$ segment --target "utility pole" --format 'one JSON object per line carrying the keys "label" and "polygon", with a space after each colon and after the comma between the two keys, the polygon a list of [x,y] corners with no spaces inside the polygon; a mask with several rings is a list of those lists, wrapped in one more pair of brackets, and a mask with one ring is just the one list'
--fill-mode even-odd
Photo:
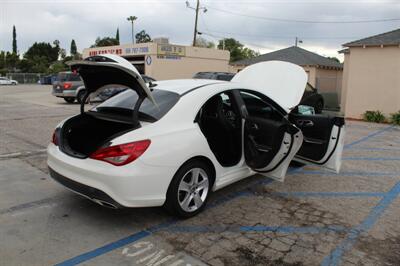
{"label": "utility pole", "polygon": [[295,37],[295,45],[297,48],[298,44],[299,43],[303,43],[303,41],[297,37]]}
{"label": "utility pole", "polygon": [[132,28],[132,43],[135,44],[134,31],[134,21],[138,19],[137,18],[136,16],[131,16],[126,19],[131,22]]}
{"label": "utility pole", "polygon": [[197,29],[198,16],[199,6],[199,0],[197,0],[197,3],[195,13],[196,11],[195,20],[194,31],[193,42],[193,46],[196,46]]}
{"label": "utility pole", "polygon": [[193,41],[193,46],[196,46],[196,40],[198,32],[197,30],[198,14],[200,9],[202,9],[204,13],[208,11],[207,10],[205,7],[200,7],[200,2],[201,1],[197,0],[196,7],[196,8],[191,7],[189,2],[187,0],[186,3],[186,7],[191,9],[195,10],[196,15],[195,16],[194,32]]}

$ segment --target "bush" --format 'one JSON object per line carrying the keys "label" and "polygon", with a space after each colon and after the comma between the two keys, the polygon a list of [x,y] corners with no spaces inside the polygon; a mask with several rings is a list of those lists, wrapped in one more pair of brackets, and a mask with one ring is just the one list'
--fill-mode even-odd
{"label": "bush", "polygon": [[386,119],[382,112],[378,111],[366,111],[363,115],[364,120],[370,122],[380,123],[385,122]]}
{"label": "bush", "polygon": [[391,123],[398,125],[400,125],[400,111],[397,112],[392,114],[391,115]]}

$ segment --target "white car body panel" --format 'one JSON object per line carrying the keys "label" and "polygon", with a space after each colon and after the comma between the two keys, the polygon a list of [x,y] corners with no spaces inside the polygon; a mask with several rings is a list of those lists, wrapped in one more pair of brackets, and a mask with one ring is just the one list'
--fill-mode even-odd
{"label": "white car body panel", "polygon": [[[299,73],[298,68],[284,63],[293,73],[295,82],[281,82],[284,86],[279,86],[279,81],[275,78],[267,91],[258,81],[247,85],[248,77],[255,77],[251,75],[239,77],[239,82],[229,82],[210,80],[179,80],[159,81],[155,82],[157,88],[176,92],[182,95],[174,107],[159,120],[153,123],[141,123],[141,127],[117,137],[110,141],[110,146],[148,139],[152,140],[150,146],[140,157],[133,162],[123,166],[115,166],[106,162],[89,159],[78,159],[63,153],[58,146],[50,143],[48,147],[48,165],[56,172],[76,182],[99,189],[107,194],[120,204],[127,207],[138,207],[161,206],[165,201],[168,187],[175,173],[188,160],[195,157],[207,158],[213,165],[215,169],[215,181],[212,189],[216,190],[256,173],[246,165],[242,149],[242,157],[237,165],[229,167],[224,167],[218,162],[199,126],[194,120],[201,107],[213,96],[227,90],[238,89],[245,89],[254,90],[264,94],[270,98],[280,100],[283,108],[288,111],[296,101],[299,94],[304,92],[306,77],[305,72]],[[283,181],[290,162],[300,148],[303,138],[300,130],[294,139],[291,150],[279,167],[268,173],[262,173],[279,181]],[[287,100],[279,93],[271,92],[271,88],[282,90],[287,89],[295,94]],[[281,74],[273,72],[285,80],[292,78],[292,73]],[[277,160],[284,158],[283,154],[289,150],[283,146],[281,153],[277,155]],[[278,64],[280,70],[283,71],[283,64]],[[289,86],[298,86],[301,88],[294,89]],[[261,70],[257,67],[257,73]],[[272,62],[272,66],[277,64]],[[287,96],[288,92],[283,93]]]}
{"label": "white car body panel", "polygon": [[232,82],[238,82],[246,85],[269,97],[282,107],[288,112],[300,103],[302,97],[307,83],[307,75],[302,67],[291,63],[279,61],[268,61],[266,62],[256,63],[245,68],[233,77]]}

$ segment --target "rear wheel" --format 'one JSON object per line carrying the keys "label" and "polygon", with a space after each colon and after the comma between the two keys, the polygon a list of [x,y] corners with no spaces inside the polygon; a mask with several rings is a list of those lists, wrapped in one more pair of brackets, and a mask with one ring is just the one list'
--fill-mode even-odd
{"label": "rear wheel", "polygon": [[81,104],[83,100],[86,93],[86,92],[85,90],[81,90],[81,92],[80,90],[77,96],[77,100],[79,104],[80,103]]}
{"label": "rear wheel", "polygon": [[194,216],[203,210],[208,199],[212,182],[212,173],[207,164],[201,161],[190,161],[182,166],[175,175],[168,189],[166,202],[164,205],[167,210],[174,214],[185,218]]}
{"label": "rear wheel", "polygon": [[72,97],[68,97],[66,98],[62,98],[68,103],[73,103],[75,100],[76,99]]}

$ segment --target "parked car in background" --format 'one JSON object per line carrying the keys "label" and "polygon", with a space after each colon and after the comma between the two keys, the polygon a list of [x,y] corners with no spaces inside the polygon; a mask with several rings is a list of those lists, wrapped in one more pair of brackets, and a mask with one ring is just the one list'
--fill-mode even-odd
{"label": "parked car in background", "polygon": [[209,79],[220,80],[229,81],[233,78],[235,74],[234,73],[224,72],[198,72],[192,77],[195,79]]}
{"label": "parked car in background", "polygon": [[61,122],[56,128],[47,150],[49,171],[52,178],[73,191],[88,198],[101,205],[114,208],[163,206],[176,215],[186,217],[195,215],[204,209],[210,193],[256,173],[284,182],[289,163],[294,159],[305,164],[317,165],[338,172],[340,168],[345,132],[343,117],[306,115],[293,112],[293,108],[299,104],[307,82],[307,75],[302,67],[286,62],[276,61],[263,62],[251,65],[239,72],[231,82],[197,79],[159,81],[152,88],[146,84],[135,67],[125,59],[116,55],[103,55],[72,63],[70,68],[80,72],[89,93],[95,93],[107,85],[126,87],[124,91],[86,111],[82,102],[80,113]]}
{"label": "parked car in background", "polygon": [[301,100],[300,105],[304,105],[313,107],[315,111],[316,114],[320,114],[322,111],[324,107],[324,100],[321,94],[319,94],[317,89],[312,86],[310,85],[312,84],[307,83],[305,90],[305,91]]}
{"label": "parked car in background", "polygon": [[41,77],[38,83],[42,85],[51,85],[57,80],[57,76],[59,75],[56,74],[52,74],[54,75],[49,75]]}
{"label": "parked car in background", "polygon": [[82,99],[84,95],[84,85],[82,80],[79,74],[71,72],[59,72],[56,81],[53,82],[53,87],[52,94],[57,97],[63,98],[67,103],[73,103],[77,99]]}
{"label": "parked car in background", "polygon": [[[73,103],[76,99],[78,103],[81,103],[86,93],[86,90],[83,82],[79,74],[71,72],[60,72],[57,76],[56,80],[53,84],[53,89],[52,93],[54,96],[63,98],[67,103]],[[103,101],[125,90],[125,88],[117,87],[109,87],[98,93],[97,101]],[[149,76],[145,75],[141,75],[145,83],[155,82],[156,80]]]}
{"label": "parked car in background", "polygon": [[16,80],[12,80],[6,77],[0,77],[0,85],[16,85],[19,83]]}
{"label": "parked car in background", "polygon": [[[312,86],[311,84],[307,83],[304,94],[301,100],[300,105],[305,105],[310,106],[314,108],[316,114],[320,114],[322,111],[324,107],[324,100],[321,94],[319,94],[317,89]],[[230,81],[235,75],[234,73],[222,72],[199,72],[195,74],[193,78],[200,79],[208,79],[221,80]]]}

